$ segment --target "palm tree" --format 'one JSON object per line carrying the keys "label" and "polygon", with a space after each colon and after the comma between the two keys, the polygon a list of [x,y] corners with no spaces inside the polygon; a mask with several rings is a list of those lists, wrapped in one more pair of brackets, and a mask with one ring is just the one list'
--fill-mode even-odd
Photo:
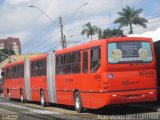
{"label": "palm tree", "polygon": [[92,40],[92,36],[96,34],[98,34],[99,30],[97,26],[93,26],[92,27],[91,22],[89,22],[85,24],[84,27],[84,28],[81,33],[82,35],[86,34],[89,39],[89,36],[91,36],[91,40]]}
{"label": "palm tree", "polygon": [[122,12],[118,12],[119,18],[117,18],[114,22],[114,23],[118,23],[121,25],[119,26],[120,28],[126,26],[130,25],[128,26],[130,26],[130,30],[129,33],[132,34],[133,34],[133,25],[132,27],[133,23],[135,25],[139,25],[143,27],[143,28],[147,28],[146,23],[148,22],[147,19],[144,18],[139,16],[139,15],[143,10],[144,9],[139,9],[135,10],[133,6],[132,8],[128,6],[125,7],[127,8],[123,8]]}

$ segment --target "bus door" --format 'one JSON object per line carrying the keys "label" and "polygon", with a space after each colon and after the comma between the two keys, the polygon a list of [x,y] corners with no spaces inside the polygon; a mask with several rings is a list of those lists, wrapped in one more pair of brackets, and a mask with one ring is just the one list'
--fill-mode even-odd
{"label": "bus door", "polygon": [[25,89],[26,95],[27,100],[31,101],[32,99],[31,94],[30,81],[30,60],[29,59],[25,59],[24,66],[24,79],[25,83],[24,81],[25,85]]}
{"label": "bus door", "polygon": [[82,70],[83,76],[81,81],[82,81],[81,83],[82,85],[81,84],[82,88],[81,89],[85,90],[89,90],[90,78],[88,77],[89,69],[89,51],[88,50],[84,50],[83,52],[82,50]]}
{"label": "bus door", "polygon": [[55,79],[55,52],[52,52],[48,54],[47,61],[47,82],[48,90],[49,102],[56,103],[56,88],[55,84],[56,86]]}

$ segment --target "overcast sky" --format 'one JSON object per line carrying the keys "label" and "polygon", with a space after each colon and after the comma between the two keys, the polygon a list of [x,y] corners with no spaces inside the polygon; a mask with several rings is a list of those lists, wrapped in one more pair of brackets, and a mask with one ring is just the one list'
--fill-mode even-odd
{"label": "overcast sky", "polygon": [[[82,31],[84,23],[91,22],[93,26],[94,24],[103,29],[111,28],[109,29],[118,28],[118,24],[116,25],[112,22],[118,17],[117,12],[121,11],[121,9],[127,5],[134,7],[136,9],[143,8],[143,13],[140,15],[148,19],[149,23],[147,25],[147,30],[140,27],[134,27],[134,34],[146,35],[148,37],[152,37],[152,35],[156,36],[153,40],[160,39],[159,35],[160,31],[159,26],[160,28],[160,0],[0,0],[0,38],[5,38],[10,36],[13,37],[19,37],[22,45],[22,53],[37,52],[42,52],[47,51],[53,49],[61,49],[60,38],[60,28],[56,26],[59,25],[58,17],[62,16],[64,27],[64,33],[68,42],[67,46],[72,46],[78,44],[89,41],[86,36],[83,36],[79,33]],[[38,7],[43,10],[47,14],[57,23],[55,24],[49,19],[41,12],[37,9],[28,7],[31,4]],[[127,28],[123,28],[125,34],[128,34],[129,27],[125,27]],[[84,3],[88,3],[88,4],[82,7]],[[94,39],[97,39],[97,36],[94,36]],[[159,34],[154,34],[154,31]]]}

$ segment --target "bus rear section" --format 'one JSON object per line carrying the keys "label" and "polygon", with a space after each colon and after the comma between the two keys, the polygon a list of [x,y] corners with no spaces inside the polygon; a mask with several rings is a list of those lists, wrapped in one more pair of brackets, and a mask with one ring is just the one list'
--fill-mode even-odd
{"label": "bus rear section", "polygon": [[[156,68],[155,57],[154,53],[153,44],[152,40],[148,38],[139,38],[121,37],[123,38],[119,38],[109,39],[104,42],[106,43],[103,43],[101,51],[101,66],[97,72],[95,74],[99,75],[99,80],[96,78],[100,83],[99,92],[94,92],[90,95],[90,99],[94,100],[90,103],[90,104],[92,108],[96,109],[104,106],[116,104],[136,103],[143,102],[156,101],[157,99],[157,89]],[[94,79],[93,82],[95,81]]]}
{"label": "bus rear section", "polygon": [[107,83],[108,81],[108,94],[110,97],[109,101],[108,99],[108,104],[127,103],[135,102],[156,101],[157,99],[157,90],[156,69],[154,53],[153,44],[151,40],[143,38],[124,38],[124,40],[111,42],[108,42],[108,58],[107,60],[108,64],[106,76],[108,76]]}

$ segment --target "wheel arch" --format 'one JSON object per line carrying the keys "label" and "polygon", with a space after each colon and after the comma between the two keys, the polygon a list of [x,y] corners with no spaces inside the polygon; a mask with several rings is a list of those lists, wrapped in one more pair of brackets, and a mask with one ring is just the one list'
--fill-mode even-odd
{"label": "wheel arch", "polygon": [[80,92],[78,89],[77,89],[75,89],[73,93],[73,98],[75,94],[77,92],[81,93]]}

